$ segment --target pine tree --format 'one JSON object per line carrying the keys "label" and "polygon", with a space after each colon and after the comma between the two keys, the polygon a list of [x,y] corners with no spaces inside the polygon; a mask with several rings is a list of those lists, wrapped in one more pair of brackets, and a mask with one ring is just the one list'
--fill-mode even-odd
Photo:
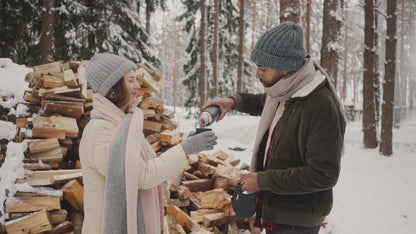
{"label": "pine tree", "polygon": [[382,155],[389,156],[392,154],[392,137],[393,115],[394,88],[395,84],[394,80],[396,65],[396,25],[397,17],[395,13],[397,0],[387,0],[387,22],[386,49],[385,73],[385,77],[383,87],[382,121],[381,137],[380,146],[380,152]]}
{"label": "pine tree", "polygon": [[366,0],[364,8],[365,14],[365,38],[364,59],[365,71],[364,71],[363,94],[363,120],[364,142],[364,146],[367,148],[376,148],[378,144],[376,133],[375,109],[374,80],[374,63],[375,59],[374,42],[374,4],[373,0]]}
{"label": "pine tree", "polygon": [[[218,79],[218,96],[224,96],[232,94],[236,89],[234,80],[236,77],[238,57],[238,39],[237,35],[238,21],[238,10],[231,0],[220,1],[218,47],[218,73],[222,79]],[[185,5],[186,10],[183,14],[179,16],[177,20],[185,22],[184,31],[190,35],[190,40],[186,50],[188,55],[184,65],[185,77],[183,83],[188,89],[188,96],[184,106],[189,107],[195,107],[201,104],[198,87],[200,87],[199,76],[201,71],[200,62],[200,49],[199,24],[195,23],[196,16],[199,12],[200,8],[199,1],[186,0],[182,3]],[[211,64],[213,60],[214,39],[214,21],[215,13],[213,5],[207,5],[207,20],[206,43],[207,55],[206,59],[207,64]],[[206,89],[210,91],[213,86],[213,71],[211,66],[207,66],[207,74]],[[244,66],[245,68],[249,65],[245,60]]]}
{"label": "pine tree", "polygon": [[39,54],[40,48],[37,42],[40,40],[41,22],[42,2],[38,1],[12,0],[1,1],[0,6],[0,57],[7,57],[11,59],[16,63],[30,66],[38,64]]}
{"label": "pine tree", "polygon": [[50,62],[54,60],[53,56],[54,42],[54,32],[53,28],[54,22],[55,1],[53,0],[43,0],[42,20],[41,33],[42,31],[40,42],[40,53],[39,64],[42,64]]}
{"label": "pine tree", "polygon": [[321,49],[321,55],[320,64],[326,71],[334,83],[334,86],[337,87],[338,59],[338,53],[342,45],[339,45],[341,24],[343,15],[342,10],[342,0],[324,0],[324,12],[323,29]]}

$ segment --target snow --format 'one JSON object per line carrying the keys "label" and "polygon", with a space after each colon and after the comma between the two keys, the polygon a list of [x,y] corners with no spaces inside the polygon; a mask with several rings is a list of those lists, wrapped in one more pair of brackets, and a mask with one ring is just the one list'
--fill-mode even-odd
{"label": "snow", "polygon": [[[24,92],[24,90],[28,89],[28,83],[24,79],[27,73],[32,72],[32,68],[27,68],[26,66],[13,63],[11,59],[7,58],[0,58],[0,83],[1,81],[0,90],[0,96],[15,97],[15,102],[9,104],[7,107],[13,105],[18,102],[22,100]],[[3,103],[0,97],[0,105],[6,107]]]}
{"label": "snow", "polygon": [[[326,228],[321,228],[320,234],[347,234],[390,233],[403,234],[414,233],[416,229],[416,204],[414,200],[416,193],[416,113],[405,115],[401,123],[401,128],[393,130],[393,155],[389,157],[380,156],[378,149],[365,149],[362,142],[363,138],[361,122],[350,122],[347,126],[345,137],[345,153],[342,158],[341,172],[339,180],[334,189],[334,206],[328,218]],[[215,152],[220,149],[229,155],[229,160],[241,159],[239,167],[250,164],[250,160],[259,119],[259,117],[230,113],[221,121],[210,126],[219,138],[218,143],[211,152]],[[25,185],[15,186],[13,182],[27,174],[22,165],[23,153],[27,146],[27,142],[19,143],[9,142],[6,154],[6,159],[0,170],[0,191],[9,190],[12,194],[18,190],[31,190]],[[27,88],[27,83],[20,85],[28,70],[23,66],[14,64],[6,59],[0,59],[0,64],[7,63],[7,69],[0,65],[0,96],[20,96]],[[176,107],[175,119],[179,125],[179,130],[186,134],[197,127],[197,120],[195,116],[188,118],[186,108]],[[5,193],[0,192],[0,202],[4,202],[6,198]],[[229,148],[241,148],[246,150],[240,151],[234,151]],[[5,131],[12,131],[7,126]],[[4,224],[4,215],[1,220]],[[173,110],[172,106],[166,108]],[[0,134],[4,132],[2,127]],[[4,123],[0,122],[0,126]]]}

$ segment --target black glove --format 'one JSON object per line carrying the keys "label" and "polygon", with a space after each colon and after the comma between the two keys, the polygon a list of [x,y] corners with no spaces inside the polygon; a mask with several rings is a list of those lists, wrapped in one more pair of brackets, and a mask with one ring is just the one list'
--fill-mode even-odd
{"label": "black glove", "polygon": [[193,135],[189,134],[189,135],[181,144],[184,151],[187,156],[191,154],[194,154],[205,150],[209,150],[213,149],[216,144],[217,137],[213,131],[208,131]]}

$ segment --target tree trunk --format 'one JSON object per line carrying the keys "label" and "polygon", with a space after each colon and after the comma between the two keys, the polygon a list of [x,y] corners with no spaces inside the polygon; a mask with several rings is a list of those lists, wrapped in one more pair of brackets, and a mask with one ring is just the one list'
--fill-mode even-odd
{"label": "tree trunk", "polygon": [[213,35],[214,33],[213,52],[213,60],[212,62],[213,72],[212,91],[211,96],[214,97],[218,96],[218,46],[219,20],[219,0],[214,0],[214,30]]}
{"label": "tree trunk", "polygon": [[380,152],[382,155],[389,156],[392,154],[392,125],[393,119],[394,85],[396,54],[396,19],[397,17],[395,13],[396,9],[396,0],[387,0],[387,32],[385,44],[386,44],[385,77],[383,87],[382,121],[381,137],[380,148]]}
{"label": "tree trunk", "polygon": [[176,103],[177,97],[177,79],[178,53],[179,46],[178,33],[176,21],[173,23],[174,29],[175,43],[174,52],[174,56],[173,61],[174,59],[173,76],[173,101],[174,113],[176,113],[176,109],[177,101]]}
{"label": "tree trunk", "polygon": [[244,5],[245,0],[239,0],[240,9],[239,28],[239,46],[238,61],[237,88],[237,92],[242,92],[243,86],[243,67],[244,59],[243,55],[244,47],[244,30],[245,26],[244,13]]}
{"label": "tree trunk", "polygon": [[324,9],[323,18],[326,20],[323,20],[323,32],[321,48],[321,58],[320,62],[321,66],[325,69],[330,77],[333,81],[336,88],[337,86],[338,58],[338,48],[337,44],[340,40],[341,19],[339,19],[338,13],[342,12],[342,0],[324,0]]}
{"label": "tree trunk", "polygon": [[55,1],[53,0],[43,0],[43,6],[44,10],[42,12],[42,23],[41,27],[42,35],[40,41],[40,53],[39,64],[42,64],[47,63],[53,61],[53,36],[54,14],[54,9]]}
{"label": "tree trunk", "polygon": [[267,18],[266,27],[268,30],[271,26],[271,13],[272,15],[271,10],[271,0],[267,0]]}
{"label": "tree trunk", "polygon": [[400,96],[401,94],[400,101],[400,105],[399,112],[401,113],[405,110],[407,105],[406,101],[407,97],[407,71],[405,67],[407,61],[405,47],[404,42],[405,44],[405,26],[406,22],[405,17],[406,12],[405,9],[406,9],[405,4],[405,0],[401,0],[401,18],[400,22],[401,22],[400,44],[400,64],[399,68],[400,82],[401,89]]}
{"label": "tree trunk", "polygon": [[374,44],[374,9],[373,0],[365,0],[365,4],[364,8],[365,14],[365,22],[364,37],[365,41],[364,50],[364,56],[363,93],[363,120],[364,142],[364,147],[369,148],[376,148],[378,144],[377,139],[376,133],[375,110],[374,80],[374,63],[375,59]]}
{"label": "tree trunk", "polygon": [[379,124],[380,116],[380,105],[381,93],[380,86],[379,65],[379,57],[378,50],[379,52],[378,39],[378,16],[377,14],[379,5],[378,0],[374,0],[375,5],[374,10],[374,46],[375,44],[374,51],[375,51],[374,58],[374,73],[375,103],[375,120],[377,125]]}
{"label": "tree trunk", "polygon": [[310,54],[311,52],[310,38],[311,34],[310,23],[311,25],[311,18],[312,4],[312,0],[307,0],[306,9],[306,29],[305,40],[306,50],[307,54]]}
{"label": "tree trunk", "polygon": [[256,0],[253,0],[253,16],[252,33],[252,40],[251,49],[253,49],[255,45],[255,41],[256,29],[256,18],[257,14],[256,10],[257,12]]}
{"label": "tree trunk", "polygon": [[149,0],[146,0],[146,31],[150,36],[150,27],[151,11],[151,6],[149,2]]}
{"label": "tree trunk", "polygon": [[291,21],[298,23],[300,22],[300,2],[297,0],[280,0],[280,22]]}
{"label": "tree trunk", "polygon": [[[411,56],[408,67],[409,71],[409,76],[414,78],[409,80],[409,99],[408,104],[409,102],[409,108],[412,109],[415,107],[415,103],[416,93],[415,91],[416,87],[416,83],[415,79],[416,75],[416,69],[413,64],[416,64],[416,56]],[[414,38],[413,39],[409,41],[409,48],[411,48],[409,52],[411,55],[415,55],[416,53],[416,44],[415,40],[416,36],[416,26],[415,24],[416,20],[414,11],[412,11],[411,10],[409,19],[410,23],[409,28],[410,26],[410,38]],[[416,6],[416,3],[411,3],[413,4],[412,6],[414,10]]]}
{"label": "tree trunk", "polygon": [[[344,48],[343,63],[344,61],[343,68],[343,82],[341,92],[341,98],[345,103],[347,88],[347,70],[348,52],[348,42],[347,44],[348,38],[348,25],[346,24],[344,24]],[[347,22],[348,16],[348,11],[347,4],[346,2],[344,7],[345,11],[345,17],[344,22]]]}
{"label": "tree trunk", "polygon": [[200,84],[200,88],[199,92],[200,96],[200,106],[202,109],[202,107],[206,100],[206,90],[205,92],[206,86],[206,65],[205,60],[206,40],[205,36],[206,26],[206,9],[205,0],[201,0],[200,2],[201,6],[200,11],[201,9],[201,14],[200,35],[200,61],[201,67]]}

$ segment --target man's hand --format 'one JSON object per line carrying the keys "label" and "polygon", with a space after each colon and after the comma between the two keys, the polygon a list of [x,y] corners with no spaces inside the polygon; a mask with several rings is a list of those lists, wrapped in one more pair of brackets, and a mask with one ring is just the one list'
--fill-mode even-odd
{"label": "man's hand", "polygon": [[261,191],[257,180],[257,173],[255,172],[250,172],[246,173],[242,172],[241,174],[240,172],[240,178],[245,179],[245,182],[242,187],[242,191],[246,191],[249,193],[253,193]]}
{"label": "man's hand", "polygon": [[215,97],[214,99],[209,100],[203,105],[202,109],[206,108],[206,107],[214,105],[218,105],[220,107],[221,113],[220,117],[217,120],[217,122],[221,120],[233,107],[235,104],[235,103],[234,99],[230,98],[219,97]]}

